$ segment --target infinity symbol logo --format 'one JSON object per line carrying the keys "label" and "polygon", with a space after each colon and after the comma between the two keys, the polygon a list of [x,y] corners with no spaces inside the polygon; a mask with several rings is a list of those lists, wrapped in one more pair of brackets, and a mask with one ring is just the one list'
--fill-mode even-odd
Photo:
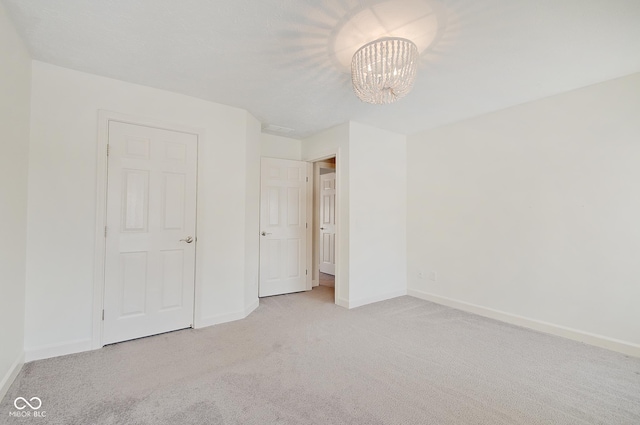
{"label": "infinity symbol logo", "polygon": [[[28,402],[24,397],[19,397],[15,399],[14,404],[15,408],[19,410],[23,410],[24,409],[28,406],[33,410],[38,410],[42,406],[42,402],[40,398],[36,397],[32,397]],[[19,401],[23,402],[22,403],[21,402],[19,406]],[[32,402],[33,404],[29,403]]]}

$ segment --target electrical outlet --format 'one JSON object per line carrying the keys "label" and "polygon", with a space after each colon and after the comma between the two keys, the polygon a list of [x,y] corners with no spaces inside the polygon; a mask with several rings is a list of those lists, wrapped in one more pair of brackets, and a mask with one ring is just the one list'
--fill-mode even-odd
{"label": "electrical outlet", "polygon": [[417,273],[417,277],[420,279],[423,279],[424,277],[424,272],[420,271]]}
{"label": "electrical outlet", "polygon": [[437,273],[435,271],[431,271],[433,272],[430,272],[429,277],[430,280],[435,282],[436,280],[437,282]]}

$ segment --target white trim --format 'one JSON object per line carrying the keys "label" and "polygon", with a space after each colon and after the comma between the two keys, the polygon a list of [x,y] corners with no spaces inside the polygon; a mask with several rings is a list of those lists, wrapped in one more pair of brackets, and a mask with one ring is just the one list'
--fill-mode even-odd
{"label": "white trim", "polygon": [[[78,353],[93,350],[93,341],[89,339],[65,343],[48,345],[25,350],[24,356],[24,362],[39,360],[66,355]],[[257,299],[247,306],[244,310],[232,313],[224,314],[198,320],[196,328],[200,328],[222,323],[243,319],[253,312],[259,305],[259,300]]]}
{"label": "white trim", "polygon": [[106,202],[107,194],[106,190],[107,174],[107,153],[109,113],[99,110],[98,113],[98,127],[96,169],[96,220],[94,254],[94,285],[92,318],[92,348],[97,349],[102,347],[102,316],[104,288],[105,252],[106,252],[104,230],[106,223]]}
{"label": "white trim", "polygon": [[4,398],[15,379],[21,370],[24,363],[24,352],[21,352],[16,359],[0,382],[0,401]]}
{"label": "white trim", "polygon": [[407,290],[400,290],[369,297],[363,298],[356,300],[352,300],[348,301],[348,308],[350,309],[382,301],[407,295]]}
{"label": "white trim", "polygon": [[336,296],[335,300],[335,304],[341,307],[349,309],[349,301],[345,299],[341,298],[339,298]]}
{"label": "white trim", "polygon": [[[331,163],[323,160],[313,162],[313,185],[312,189],[313,203],[315,205],[312,216],[313,228],[312,243],[315,241],[312,251],[315,251],[313,258],[313,276],[314,282],[313,286],[319,286],[320,260],[321,241],[320,222],[320,190],[321,186],[320,181],[320,173],[322,168],[329,169],[333,169],[337,177],[336,168],[336,156],[327,159],[333,158],[335,162]],[[337,201],[337,179],[336,181],[336,203]]]}
{"label": "white trim", "polygon": [[[338,239],[342,234],[339,217],[341,208],[340,199],[340,194],[339,181],[341,178],[339,168],[340,161],[342,156],[341,147],[334,148],[317,154],[303,160],[310,163],[321,162],[327,159],[335,158],[336,178],[336,204],[335,208],[336,222],[336,233]],[[340,273],[341,266],[339,261],[341,252],[340,248],[340,244],[336,241],[334,254],[336,259],[335,269],[334,290],[334,303],[339,306],[348,308],[348,301],[338,298],[343,285]],[[313,238],[310,238],[307,243],[313,253]],[[318,279],[319,286],[319,276],[314,273],[313,277]],[[315,259],[312,254],[313,262]],[[314,183],[315,181],[315,172],[314,174]]]}
{"label": "white trim", "polygon": [[[100,349],[103,345],[103,337],[102,332],[103,328],[102,313],[104,302],[105,237],[104,230],[106,223],[107,191],[107,151],[109,122],[113,121],[174,131],[196,135],[198,148],[205,140],[205,130],[184,126],[146,117],[141,117],[98,109],[97,161],[96,182],[96,217],[95,226],[93,305],[92,336],[89,349]],[[194,312],[193,323],[195,323],[200,314],[199,305],[196,301],[201,295],[201,286],[198,281],[197,266],[195,266],[194,293]],[[198,217],[196,214],[196,230],[197,228]],[[198,192],[195,199],[197,204]],[[197,229],[195,236],[197,241]],[[200,181],[197,176],[196,182]]]}
{"label": "white trim", "polygon": [[197,329],[229,322],[240,320],[245,318],[249,316],[259,305],[259,299],[256,299],[242,310],[230,313],[227,313],[200,319],[195,327]]}
{"label": "white trim", "polygon": [[313,237],[312,233],[314,225],[313,218],[313,187],[314,179],[313,170],[314,168],[312,163],[304,161],[301,162],[306,162],[306,190],[307,194],[306,198],[306,236],[307,240],[306,253],[306,290],[312,290],[314,274],[313,269],[313,249],[308,249],[313,246]]}
{"label": "white trim", "polygon": [[[336,237],[334,249],[335,263],[334,286],[334,299],[337,305],[338,294],[341,294],[346,287],[348,293],[348,278],[343,283],[342,272],[343,266],[348,272],[349,266],[347,259],[347,264],[343,264],[341,258],[342,252],[341,241],[348,240],[349,235],[344,232],[340,218],[343,206],[340,201],[342,193],[341,186],[345,179],[342,173],[345,169],[342,167],[343,155],[342,150],[339,146],[335,151],[334,155],[336,168],[336,183],[335,217],[335,229]],[[349,217],[347,217],[347,222],[349,221]],[[328,157],[322,159],[328,159]]]}
{"label": "white trim", "polygon": [[408,295],[489,318],[549,334],[562,337],[595,346],[607,349],[636,357],[640,357],[640,345],[595,334],[559,325],[525,317],[445,297],[421,291],[409,289]]}
{"label": "white trim", "polygon": [[259,300],[257,297],[254,301],[247,306],[245,306],[244,315],[243,319],[244,318],[248,317],[249,315],[259,307]]}
{"label": "white trim", "polygon": [[331,148],[321,152],[317,153],[316,155],[303,160],[303,161],[312,162],[320,162],[337,157],[340,147],[334,147],[336,148]]}
{"label": "white trim", "polygon": [[29,349],[25,349],[25,362],[39,360],[82,352],[93,350],[91,339],[86,339],[84,340],[79,340],[65,343],[53,344]]}

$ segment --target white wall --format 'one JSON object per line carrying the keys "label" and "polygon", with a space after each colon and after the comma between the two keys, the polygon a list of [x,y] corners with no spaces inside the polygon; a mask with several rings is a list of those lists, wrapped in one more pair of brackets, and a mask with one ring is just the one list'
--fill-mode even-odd
{"label": "white wall", "polygon": [[[512,108],[408,137],[408,261],[409,287],[412,294],[451,303],[462,302],[482,313],[597,344],[640,354],[640,189],[640,73]],[[429,278],[432,271],[437,272],[436,282]],[[426,273],[423,279],[418,278],[418,271]]]}
{"label": "white wall", "polygon": [[337,303],[350,308],[406,294],[406,137],[401,135],[358,123],[351,122],[332,128],[302,141],[302,156],[304,160],[313,160],[329,156],[337,152],[336,168],[339,211],[337,237]]}
{"label": "white wall", "polygon": [[96,167],[97,111],[102,109],[205,130],[205,140],[199,143],[198,183],[198,239],[196,281],[201,291],[196,324],[207,325],[240,318],[245,310],[245,283],[252,280],[258,264],[248,265],[244,255],[254,255],[245,234],[253,225],[246,222],[252,217],[244,212],[253,202],[250,180],[255,178],[247,168],[255,162],[260,130],[246,111],[164,91],[70,70],[33,61],[31,147],[29,162],[29,192],[27,258],[27,297],[25,346],[28,359],[88,349],[92,334],[93,259],[96,195]]}
{"label": "white wall", "polygon": [[20,368],[23,358],[25,291],[27,189],[27,175],[28,159],[31,61],[28,51],[15,31],[13,24],[6,15],[4,8],[0,2],[0,212],[0,347],[0,401]]}
{"label": "white wall", "polygon": [[407,212],[407,163],[406,136],[352,122],[350,128],[349,151],[349,188],[350,287],[350,306],[361,305],[406,294],[407,286],[406,232]]}
{"label": "white wall", "polygon": [[301,140],[264,133],[261,133],[261,156],[265,157],[295,160],[301,160]]}

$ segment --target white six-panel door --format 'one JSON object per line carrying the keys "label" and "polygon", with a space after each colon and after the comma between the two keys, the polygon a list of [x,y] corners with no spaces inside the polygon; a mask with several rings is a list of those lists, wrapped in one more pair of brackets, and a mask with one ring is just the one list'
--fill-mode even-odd
{"label": "white six-panel door", "polygon": [[320,265],[319,270],[323,273],[335,275],[335,257],[336,213],[336,173],[329,173],[320,176]]}
{"label": "white six-panel door", "polygon": [[112,121],[108,124],[109,140],[105,275],[103,343],[107,344],[189,327],[193,324],[195,257],[197,135]]}
{"label": "white six-panel door", "polygon": [[307,162],[267,158],[263,158],[261,164],[260,239],[260,264],[259,297],[310,290],[311,286],[307,279],[307,241],[306,221],[307,217]]}

